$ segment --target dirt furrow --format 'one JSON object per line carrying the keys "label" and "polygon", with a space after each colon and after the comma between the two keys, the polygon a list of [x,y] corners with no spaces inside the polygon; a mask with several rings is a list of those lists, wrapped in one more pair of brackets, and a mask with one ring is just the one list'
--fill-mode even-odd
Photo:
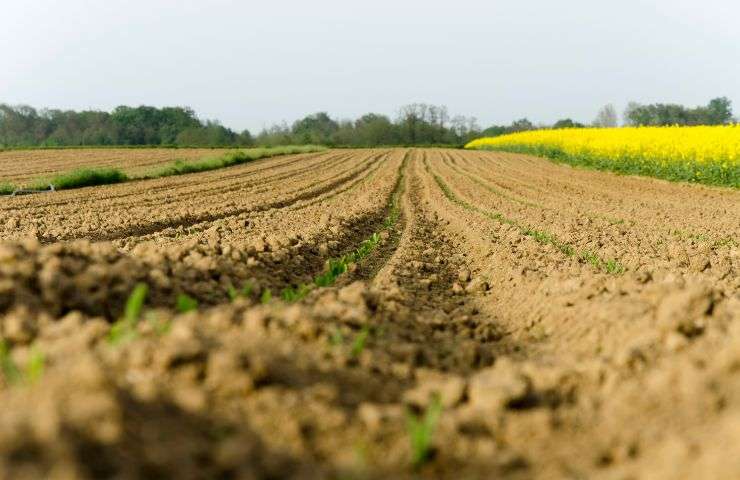
{"label": "dirt furrow", "polygon": [[[152,285],[151,306],[172,306],[179,293],[185,293],[207,306],[227,301],[229,288],[241,288],[248,283],[256,296],[269,289],[277,296],[283,288],[311,281],[322,270],[327,259],[352,249],[370,234],[377,231],[387,214],[387,200],[400,168],[400,157],[396,155],[384,162],[374,185],[356,196],[357,202],[335,215],[326,215],[313,221],[304,215],[316,216],[324,212],[331,197],[300,211],[284,208],[299,201],[314,198],[305,195],[245,213],[216,215],[201,222],[199,234],[166,242],[156,241],[127,243],[129,254],[118,252],[112,245],[81,243],[57,243],[43,247],[32,241],[11,247],[6,253],[11,264],[24,257],[29,259],[11,268],[8,274],[14,279],[4,302],[6,308],[37,306],[56,315],[75,309],[94,315],[116,318],[128,293],[137,281],[146,281]],[[340,183],[334,182],[313,191],[315,195],[333,190]],[[148,228],[160,227],[155,223],[149,223]]]}
{"label": "dirt furrow", "polygon": [[210,156],[216,156],[229,151],[229,149],[189,148],[173,149],[152,148],[120,149],[107,148],[100,149],[88,148],[84,149],[61,149],[8,151],[0,152],[0,182],[21,183],[79,168],[96,167],[105,167],[120,168],[122,164],[126,165],[126,172],[138,172],[154,166],[159,166],[178,160],[196,160]]}
{"label": "dirt furrow", "polygon": [[[693,200],[678,227],[733,235],[734,194],[725,190],[667,184],[570,169],[525,156],[425,149],[332,152],[322,156],[269,160],[207,177],[207,189],[186,185],[186,177],[161,180],[162,190],[148,202],[155,213],[137,223],[131,216],[104,231],[122,234],[113,242],[90,242],[92,228],[79,233],[89,240],[43,244],[34,239],[0,243],[0,477],[25,480],[39,478],[317,478],[398,479],[734,478],[740,470],[735,454],[740,432],[740,251],[732,243],[701,250],[702,241],[665,235],[684,210],[680,202]],[[628,268],[622,273],[596,267],[578,253],[586,247],[605,256],[610,247],[620,250]],[[125,304],[140,281],[149,286],[140,312]],[[607,200],[638,184],[646,188],[614,205]],[[110,205],[142,205],[137,197],[111,198]],[[604,217],[615,214],[634,221],[634,225],[611,224]],[[188,217],[195,220],[160,229],[159,221]],[[139,225],[156,232],[128,237]],[[209,191],[205,199],[187,199],[195,191]],[[108,189],[90,189],[94,195],[109,196]],[[636,267],[628,261],[631,254],[642,257]],[[696,268],[706,253],[709,266]]]}
{"label": "dirt furrow", "polygon": [[498,338],[496,327],[491,321],[480,316],[476,307],[466,302],[465,289],[485,288],[484,285],[468,285],[470,272],[465,264],[465,257],[460,254],[453,239],[440,230],[440,219],[426,208],[420,185],[419,172],[422,152],[413,152],[406,180],[402,214],[404,227],[396,251],[385,266],[379,271],[373,280],[373,285],[389,294],[391,298],[415,313],[405,322],[393,325],[394,334],[408,340],[412,347],[418,349],[418,366],[454,371],[467,371],[492,362],[493,357],[487,342]]}
{"label": "dirt furrow", "polygon": [[[534,174],[530,174],[529,191],[517,193],[512,185],[523,184],[527,176],[515,177],[481,158],[468,155],[448,155],[449,165],[493,194],[521,204],[555,212],[562,215],[571,212],[589,220],[585,227],[598,230],[605,221],[614,228],[603,226],[606,231],[616,231],[643,238],[629,240],[630,244],[639,245],[639,249],[654,254],[661,250],[666,260],[683,256],[684,251],[689,250],[688,256],[692,256],[691,250],[707,251],[738,246],[740,232],[732,219],[740,214],[735,207],[721,202],[713,206],[713,211],[705,211],[702,217],[716,218],[723,222],[708,228],[696,222],[686,224],[686,219],[678,215],[678,221],[655,221],[666,215],[658,209],[648,208],[646,203],[641,202],[636,216],[634,208],[628,212],[618,206],[626,204],[623,198],[615,199],[603,192],[596,193],[585,188],[575,190],[569,187],[567,181],[555,181],[552,176],[536,179]],[[670,206],[674,201],[665,201],[660,207]],[[579,203],[573,204],[573,197],[579,197]],[[593,201],[588,200],[589,195],[593,197]],[[724,193],[731,197],[730,192]]]}
{"label": "dirt furrow", "polygon": [[[168,202],[175,205],[194,196],[213,195],[222,191],[247,190],[252,187],[268,185],[292,177],[291,169],[296,169],[302,174],[318,167],[331,172],[342,160],[341,156],[328,155],[324,157],[308,158],[304,159],[308,166],[300,165],[300,158],[284,164],[287,169],[280,165],[260,168],[262,160],[239,166],[202,173],[127,183],[97,188],[78,189],[58,192],[53,195],[39,195],[14,198],[4,204],[2,209],[9,213],[15,210],[22,212],[29,210],[42,211],[76,207],[83,204],[94,205],[105,208],[115,208],[123,205],[142,207],[157,205]],[[267,175],[261,180],[260,172],[277,169],[276,175]],[[200,181],[192,182],[197,177]]]}
{"label": "dirt furrow", "polygon": [[507,196],[491,195],[485,184],[442,162],[436,162],[436,166],[454,193],[470,204],[475,198],[476,207],[513,220],[524,227],[551,235],[559,242],[572,247],[582,259],[597,266],[601,263],[607,266],[609,261],[615,260],[623,267],[615,270],[617,274],[625,268],[632,271],[660,277],[679,271],[705,271],[718,282],[731,277],[734,268],[731,244],[688,243],[674,236],[665,234],[665,228],[644,225],[639,228],[632,228],[623,224],[616,224],[597,218],[592,218],[582,213],[578,207],[544,208],[540,205],[529,202],[518,202]]}
{"label": "dirt furrow", "polygon": [[[510,178],[540,190],[538,199],[566,203],[576,195],[583,207],[619,219],[631,220],[646,225],[662,224],[686,231],[696,230],[696,233],[715,232],[721,228],[733,237],[740,235],[736,222],[730,220],[739,214],[737,192],[726,189],[676,183],[642,177],[624,176],[580,169],[554,164],[546,160],[511,154],[465,152],[455,156],[468,159],[487,180],[495,179],[504,180],[506,185],[512,185]],[[703,198],[701,202],[682,201],[678,199]],[[534,193],[522,193],[530,198]],[[625,192],[629,192],[629,197],[625,196]]]}
{"label": "dirt furrow", "polygon": [[[280,207],[325,193],[344,183],[351,181],[362,173],[368,161],[377,161],[377,156],[359,157],[359,164],[353,163],[340,170],[330,168],[294,178],[289,182],[279,182],[263,186],[256,183],[249,197],[216,193],[207,201],[191,194],[187,199],[172,203],[166,196],[153,206],[116,204],[107,213],[104,203],[94,210],[86,208],[86,202],[70,205],[66,209],[41,211],[36,216],[19,221],[12,218],[6,221],[6,231],[11,230],[17,236],[33,234],[45,242],[83,238],[98,240],[111,240],[133,235],[146,235],[168,228],[191,225],[251,211],[257,211]],[[145,185],[135,185],[140,194],[146,196]]]}
{"label": "dirt furrow", "polygon": [[[23,196],[9,199],[0,206],[0,210],[8,212],[16,210],[23,210],[62,206],[72,203],[87,202],[99,204],[111,204],[134,201],[150,203],[164,197],[174,200],[179,196],[187,195],[212,193],[223,186],[224,180],[231,181],[237,186],[250,179],[273,170],[280,172],[295,166],[300,173],[342,158],[342,154],[332,155],[325,153],[317,154],[305,154],[267,159],[262,159],[225,170],[221,169],[197,174],[198,182],[192,182],[193,176],[187,175],[148,180],[147,183],[134,182],[97,188],[77,189],[59,192],[54,195]],[[140,186],[145,186],[147,195],[141,196]],[[266,176],[262,179],[271,179],[275,176]],[[281,178],[286,178],[284,171]]]}
{"label": "dirt furrow", "polygon": [[[345,198],[347,194],[354,191],[376,175],[390,158],[381,154],[375,164],[356,179],[341,187],[307,200],[302,200],[278,209],[279,213],[293,212],[306,209],[317,205],[324,209],[328,208],[333,204]],[[172,240],[176,242],[181,242],[212,227],[215,222],[208,221],[188,226],[181,225],[175,228],[167,228],[159,230],[152,234],[133,237],[127,237],[115,240],[114,244],[120,248],[127,250],[138,244],[149,241],[156,241],[162,246],[163,241]],[[266,215],[272,217],[277,217],[262,210],[245,212],[234,215],[228,215],[218,219],[216,223],[226,222],[228,224],[240,223],[250,227],[258,220],[263,220]],[[272,227],[276,231],[283,231],[290,228],[290,224]]]}
{"label": "dirt furrow", "polygon": [[[347,174],[339,174],[322,180],[328,183],[310,185],[303,188],[297,188],[292,193],[299,193],[289,197],[256,205],[233,209],[217,213],[207,213],[182,217],[173,222],[169,219],[158,222],[150,222],[138,229],[132,234],[130,229],[125,229],[125,234],[115,233],[102,236],[91,236],[95,240],[119,240],[123,238],[138,237],[149,235],[167,229],[184,229],[204,223],[208,223],[226,218],[248,215],[258,212],[285,208],[306,200],[311,200],[333,191],[342,186],[353,181],[362,174],[367,165],[363,164],[360,168]],[[253,192],[255,195],[264,191],[274,193],[266,188]],[[371,161],[379,161],[380,156],[374,157]]]}
{"label": "dirt furrow", "polygon": [[658,280],[631,274],[612,278],[604,274],[596,274],[572,262],[557,261],[558,252],[531,241],[506,224],[482,221],[476,214],[449,201],[430,174],[425,180],[437,213],[450,222],[449,227],[467,239],[466,251],[473,271],[490,281],[492,294],[480,300],[480,310],[496,317],[506,334],[502,346],[514,347],[496,363],[503,378],[527,379],[525,410],[514,408],[499,414],[500,441],[517,460],[525,478],[593,477],[610,474],[613,463],[621,464],[618,471],[632,472],[631,462],[651,463],[648,451],[662,451],[667,437],[675,441],[683,428],[701,428],[702,421],[687,418],[681,425],[646,416],[650,400],[639,395],[640,388],[651,391],[661,399],[661,409],[698,412],[682,394],[669,401],[670,377],[698,388],[699,379],[692,373],[678,373],[687,366],[681,359],[717,347],[730,356],[735,340],[720,340],[740,311],[735,284],[718,285],[710,275],[687,272]]}

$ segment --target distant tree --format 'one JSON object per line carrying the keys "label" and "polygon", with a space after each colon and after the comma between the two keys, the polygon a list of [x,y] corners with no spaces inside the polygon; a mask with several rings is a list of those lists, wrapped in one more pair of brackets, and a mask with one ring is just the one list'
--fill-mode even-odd
{"label": "distant tree", "polygon": [[421,143],[421,125],[424,121],[423,117],[426,109],[423,104],[409,104],[400,108],[397,122],[400,132],[402,142],[408,144],[416,144]]}
{"label": "distant tree", "polygon": [[707,119],[707,124],[712,125],[721,125],[728,124],[733,122],[733,115],[731,101],[726,97],[720,97],[710,100],[710,101],[707,107],[708,112]]}
{"label": "distant tree", "polygon": [[154,129],[158,130],[158,136],[161,144],[174,144],[179,133],[185,129],[202,127],[202,123],[198,120],[194,111],[188,107],[183,108],[179,107],[164,107],[152,116],[153,124]]}
{"label": "distant tree", "polygon": [[477,123],[477,119],[473,117],[459,116],[454,116],[451,121],[451,132],[453,135],[447,143],[451,143],[464,144],[476,137],[480,136],[481,130]]}
{"label": "distant tree", "polygon": [[237,144],[240,146],[249,147],[255,145],[255,140],[249,130],[245,129],[237,135]]}
{"label": "distant tree", "polygon": [[533,130],[537,128],[527,117],[513,121],[509,126],[497,125],[490,126],[478,134],[482,136],[497,136],[524,131]]}
{"label": "distant tree", "polygon": [[290,129],[287,124],[284,122],[281,124],[276,124],[270,127],[263,129],[258,135],[256,139],[256,144],[263,146],[268,146],[289,145],[295,143]]}
{"label": "distant tree", "polygon": [[147,106],[132,107],[120,106],[110,113],[102,111],[89,111],[37,110],[23,105],[19,106],[0,105],[0,145],[15,146],[32,146],[37,145],[54,146],[77,145],[154,145],[182,143],[187,140],[188,144],[209,145],[233,145],[237,134],[215,122],[200,122],[192,109],[185,107],[169,107],[159,108]]}
{"label": "distant tree", "polygon": [[676,104],[658,104],[642,105],[634,102],[630,102],[624,114],[626,124],[636,126],[696,125],[720,125],[732,123],[732,110],[730,100],[725,97],[720,97],[711,100],[708,105],[691,108]]}
{"label": "distant tree", "polygon": [[447,143],[446,138],[449,132],[447,126],[450,120],[449,113],[447,107],[442,105],[438,106],[431,105],[429,110],[430,116],[429,120],[432,128],[432,143]]}
{"label": "distant tree", "polygon": [[569,118],[559,120],[554,123],[552,127],[553,129],[576,128],[582,128],[586,126],[582,123],[576,122]]}
{"label": "distant tree", "polygon": [[611,104],[607,104],[598,111],[596,118],[593,123],[594,126],[599,127],[607,128],[612,127],[616,127],[618,124],[618,116],[615,107]]}
{"label": "distant tree", "polygon": [[394,126],[388,117],[380,114],[370,113],[362,116],[354,122],[354,138],[352,144],[360,146],[387,145],[397,144],[398,140]]}
{"label": "distant tree", "polygon": [[534,125],[531,121],[526,118],[522,118],[513,122],[510,127],[507,128],[508,132],[515,132],[526,131],[535,129]]}
{"label": "distant tree", "polygon": [[505,126],[494,125],[487,128],[481,132],[482,136],[491,137],[499,136],[507,133],[508,131],[507,127]]}
{"label": "distant tree", "polygon": [[625,125],[632,126],[646,125],[650,124],[649,114],[643,106],[636,102],[631,101],[628,104],[623,114],[623,117]]}
{"label": "distant tree", "polygon": [[0,120],[0,143],[4,145],[18,146],[35,145],[38,141],[36,124],[38,120],[38,114],[36,110],[29,106],[21,105],[14,107],[3,104],[0,108],[1,115]]}
{"label": "distant tree", "polygon": [[338,123],[334,120],[330,118],[326,112],[319,112],[307,116],[302,119],[295,122],[292,127],[291,132],[296,143],[305,144],[330,144],[332,137],[339,127]]}
{"label": "distant tree", "polygon": [[350,120],[345,119],[337,122],[337,129],[331,136],[329,143],[331,145],[357,145],[357,134],[355,130],[354,123]]}

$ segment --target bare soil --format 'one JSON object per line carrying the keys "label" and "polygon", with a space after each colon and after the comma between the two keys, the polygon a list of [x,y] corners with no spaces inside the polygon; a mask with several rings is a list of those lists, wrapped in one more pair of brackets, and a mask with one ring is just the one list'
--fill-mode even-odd
{"label": "bare soil", "polygon": [[[12,382],[6,359],[0,379],[0,479],[135,478],[300,478],[707,479],[740,477],[740,192],[579,170],[520,155],[428,149],[333,151],[268,159],[218,171],[4,200],[0,208],[0,332],[13,364],[22,369],[42,352],[45,362],[41,377]],[[328,287],[316,288],[296,303],[280,300],[280,291],[311,283],[329,260],[353,251],[377,233],[378,247]],[[113,345],[107,338],[135,284],[150,286],[144,312],[131,340]],[[424,461],[414,464],[408,419],[423,416],[437,401],[442,409]],[[186,294],[199,302],[196,311],[177,313],[177,295]],[[621,268],[611,271],[589,257],[615,261]],[[233,300],[229,292],[245,285],[252,291]],[[395,197],[401,214],[392,221]]]}
{"label": "bare soil", "polygon": [[173,149],[151,148],[134,149],[104,148],[85,149],[33,150],[12,150],[0,152],[0,183],[8,183],[24,185],[40,178],[52,177],[57,174],[80,168],[119,168],[132,175],[143,173],[176,160],[196,160],[221,154],[228,150],[220,149],[194,148]]}

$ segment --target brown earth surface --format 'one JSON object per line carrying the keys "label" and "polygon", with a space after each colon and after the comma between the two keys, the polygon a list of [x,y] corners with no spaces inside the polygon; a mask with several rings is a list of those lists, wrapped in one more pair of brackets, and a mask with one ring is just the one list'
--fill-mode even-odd
{"label": "brown earth surface", "polygon": [[[431,149],[337,150],[261,160],[224,170],[2,200],[0,210],[0,334],[10,354],[0,361],[0,479],[135,478],[242,478],[657,479],[740,478],[740,192],[569,168],[523,155]],[[329,286],[312,288],[304,298],[283,300],[280,293],[305,285],[326,271],[326,261],[359,249],[368,238],[375,247]],[[143,314],[126,341],[110,342],[131,291],[141,281],[150,287]],[[424,457],[414,462],[410,424],[441,405]],[[183,293],[198,301],[197,310],[178,314],[176,298]]]}
{"label": "brown earth surface", "polygon": [[220,155],[228,149],[191,148],[166,149],[160,148],[86,148],[82,149],[14,150],[0,151],[0,183],[10,183],[23,186],[39,179],[52,177],[57,174],[80,168],[121,168],[130,175],[142,174],[160,166],[171,163],[176,160],[198,160],[206,157]]}

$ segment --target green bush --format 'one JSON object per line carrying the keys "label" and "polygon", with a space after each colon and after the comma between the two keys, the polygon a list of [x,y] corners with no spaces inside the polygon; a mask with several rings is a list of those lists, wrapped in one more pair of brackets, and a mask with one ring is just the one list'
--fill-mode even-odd
{"label": "green bush", "polygon": [[260,148],[232,151],[216,157],[208,157],[200,160],[187,162],[180,160],[176,160],[171,164],[152,171],[140,178],[149,179],[207,171],[233,166],[264,158],[268,158],[281,155],[318,152],[326,149],[325,147],[310,145],[304,146],[290,146],[270,148]]}
{"label": "green bush", "polygon": [[47,181],[39,181],[31,188],[41,190],[48,188],[48,184],[53,184],[55,189],[60,190],[78,188],[90,186],[121,183],[128,180],[128,176],[122,170],[111,168],[82,168],[66,173],[60,174]]}

